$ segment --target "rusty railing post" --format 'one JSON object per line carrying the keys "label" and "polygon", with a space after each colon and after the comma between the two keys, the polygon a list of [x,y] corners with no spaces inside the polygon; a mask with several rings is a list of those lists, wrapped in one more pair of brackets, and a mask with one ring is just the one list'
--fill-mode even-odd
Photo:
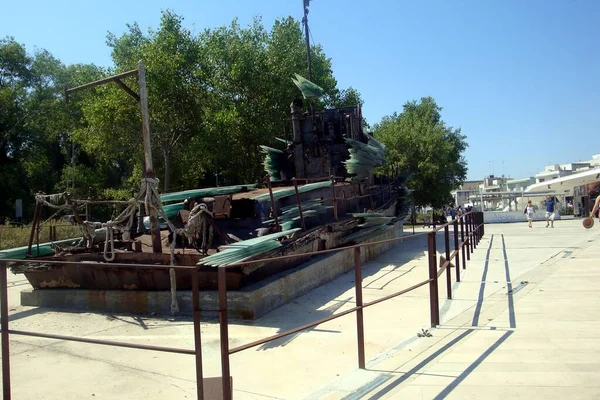
{"label": "rusty railing post", "polygon": [[463,269],[466,269],[466,257],[465,242],[464,221],[464,216],[460,216],[460,227],[461,243],[462,257],[462,261]]}
{"label": "rusty railing post", "polygon": [[7,263],[0,260],[0,320],[2,358],[2,369],[3,391],[3,400],[11,400],[10,362],[9,335],[8,331],[9,329],[7,281]]}
{"label": "rusty railing post", "polygon": [[446,268],[446,274],[447,294],[447,298],[452,300],[452,293],[451,270],[450,265],[451,261],[450,257],[449,240],[449,227],[447,224],[444,228],[445,251],[446,257],[448,264]]}
{"label": "rusty railing post", "polygon": [[456,281],[460,283],[460,267],[459,246],[458,225],[458,220],[454,218],[453,225],[454,244],[455,254],[455,259],[456,277]]}
{"label": "rusty railing post", "polygon": [[271,207],[275,224],[275,228],[278,233],[281,230],[279,225],[278,218],[278,214],[274,197],[273,193],[269,174],[267,174],[264,179],[267,184],[267,185],[269,192],[271,204]]}
{"label": "rusty railing post", "polygon": [[359,369],[366,369],[365,358],[364,329],[363,311],[362,306],[363,306],[362,291],[362,276],[361,253],[360,247],[355,247],[354,250],[355,278],[355,289],[356,305],[358,308],[356,312],[357,334],[358,359]]}
{"label": "rusty railing post", "polygon": [[429,282],[430,294],[430,303],[431,325],[433,328],[440,324],[439,310],[438,287],[437,269],[436,248],[436,232],[430,232],[427,237],[428,241],[429,274],[430,284]]}
{"label": "rusty railing post", "polygon": [[475,225],[473,222],[473,216],[472,212],[470,216],[469,214],[469,221],[471,224],[471,254],[475,251],[476,243],[475,243],[477,238],[475,236]]}
{"label": "rusty railing post", "polygon": [[469,230],[469,223],[468,218],[469,214],[465,215],[465,228],[466,244],[465,242],[466,248],[466,257],[467,261],[470,261],[470,254],[471,238]]}
{"label": "rusty railing post", "polygon": [[483,213],[479,212],[481,213],[478,213],[479,224],[480,236],[480,240],[483,238],[484,234],[484,228]]}
{"label": "rusty railing post", "polygon": [[194,340],[195,346],[196,383],[197,391],[197,400],[204,400],[203,381],[202,355],[201,336],[200,316],[199,285],[199,278],[198,269],[196,266],[192,272],[192,289],[193,311]]}
{"label": "rusty railing post", "polygon": [[221,348],[222,389],[223,399],[226,400],[231,400],[232,396],[230,382],[229,344],[228,327],[227,293],[226,268],[221,265],[218,269],[218,281],[219,303],[220,342]]}
{"label": "rusty railing post", "polygon": [[480,212],[481,224],[482,234],[482,238],[485,234],[485,228],[484,217],[484,213],[482,212]]}
{"label": "rusty railing post", "polygon": [[296,177],[292,178],[292,179],[294,186],[297,204],[298,206],[299,215],[301,223],[301,227],[303,231],[306,230],[305,222],[303,216],[300,198]]}
{"label": "rusty railing post", "polygon": [[473,233],[474,235],[473,248],[476,249],[479,242],[478,229],[477,227],[476,216],[474,212],[471,218],[472,222]]}
{"label": "rusty railing post", "polygon": [[332,189],[332,197],[333,207],[334,219],[337,223],[338,219],[337,200],[336,196],[335,181],[334,175],[331,175]]}

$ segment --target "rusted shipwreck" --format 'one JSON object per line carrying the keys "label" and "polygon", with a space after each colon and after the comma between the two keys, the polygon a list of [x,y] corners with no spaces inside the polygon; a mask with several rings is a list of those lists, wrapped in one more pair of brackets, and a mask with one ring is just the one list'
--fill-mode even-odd
{"label": "rusted shipwreck", "polygon": [[[375,236],[405,216],[408,210],[407,191],[402,177],[395,178],[375,177],[373,170],[384,163],[384,147],[364,131],[360,106],[316,111],[312,107],[304,107],[303,100],[295,100],[291,106],[292,138],[279,140],[280,148],[262,146],[266,176],[261,188],[257,184],[190,190],[176,193],[158,194],[158,181],[152,175],[152,163],[143,66],[140,61],[139,69],[69,90],[81,90],[137,74],[139,79],[145,158],[145,175],[138,196],[122,204],[123,211],[116,217],[104,223],[85,221],[79,218],[80,210],[94,202],[71,198],[68,193],[53,195],[38,195],[29,246],[1,254],[0,258],[28,258],[36,261],[13,266],[12,272],[23,274],[35,289],[139,290],[144,291],[189,290],[192,285],[190,272],[163,268],[169,265],[199,265],[199,287],[207,291],[217,287],[217,266],[260,259],[266,261],[227,269],[227,287],[231,290],[239,289],[305,263],[310,259],[310,255],[281,260],[272,258],[283,255],[299,255],[361,242]],[[82,229],[82,238],[48,243],[35,243],[34,233],[39,227],[44,207],[71,214]],[[310,102],[310,91],[320,89],[305,80],[298,86]],[[145,216],[151,220],[147,230],[142,222]],[[90,263],[95,263],[95,268],[85,268]],[[160,222],[168,228],[160,230]]]}

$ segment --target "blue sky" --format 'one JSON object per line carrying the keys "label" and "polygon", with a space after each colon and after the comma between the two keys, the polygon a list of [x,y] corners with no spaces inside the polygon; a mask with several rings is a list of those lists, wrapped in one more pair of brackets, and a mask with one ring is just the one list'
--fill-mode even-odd
{"label": "blue sky", "polygon": [[[327,55],[332,58],[334,73],[341,87],[353,86],[360,91],[365,102],[364,114],[371,125],[384,116],[400,110],[405,101],[431,95],[443,107],[442,116],[449,125],[462,128],[470,146],[465,155],[469,166],[468,179],[480,179],[491,172],[519,177],[540,171],[546,164],[585,160],[600,152],[600,2],[593,0],[455,0],[403,1],[395,0],[351,1],[345,0],[312,0],[309,21],[314,42],[322,44]],[[30,49],[45,48],[65,63],[91,63],[110,66],[110,52],[105,43],[106,32],[123,33],[126,24],[136,21],[144,28],[158,26],[161,10],[168,8],[185,17],[185,25],[196,31],[227,24],[236,16],[244,26],[259,14],[268,28],[276,18],[290,15],[301,19],[303,0],[135,1],[6,1],[2,6],[0,36],[11,35]]]}

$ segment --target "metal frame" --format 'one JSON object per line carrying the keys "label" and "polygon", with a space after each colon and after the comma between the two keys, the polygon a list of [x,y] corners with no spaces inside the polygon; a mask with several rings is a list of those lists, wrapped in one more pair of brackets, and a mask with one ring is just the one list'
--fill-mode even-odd
{"label": "metal frame", "polygon": [[[356,306],[352,308],[266,338],[229,349],[228,314],[226,277],[227,268],[262,262],[264,259],[245,262],[218,268],[218,284],[222,385],[223,399],[232,400],[232,390],[230,366],[230,355],[302,331],[343,316],[356,312],[357,351],[359,368],[365,369],[366,365],[363,309],[410,292],[425,285],[430,285],[430,315],[432,328],[440,324],[440,316],[438,278],[446,271],[447,289],[447,298],[451,298],[452,275],[450,271],[452,267],[456,268],[456,281],[460,282],[460,253],[462,252],[463,269],[466,269],[465,248],[468,256],[470,247],[475,248],[484,235],[483,212],[470,212],[429,232],[379,241],[308,253],[270,258],[270,260],[322,254],[343,251],[352,249],[354,254],[354,265]],[[3,399],[11,400],[10,360],[9,335],[19,335],[103,345],[181,354],[195,355],[197,398],[204,399],[200,319],[201,312],[199,299],[198,276],[198,267],[143,264],[129,264],[111,263],[111,268],[128,267],[134,266],[141,269],[171,268],[193,270],[192,297],[193,305],[194,349],[177,348],[147,345],[17,330],[11,330],[9,326],[7,272],[8,263],[29,263],[33,262],[83,264],[78,262],[53,261],[29,259],[30,260],[0,260],[0,326],[2,354]],[[362,273],[361,248],[369,246],[402,241],[419,235],[427,236],[429,268],[429,278],[412,286],[375,300],[364,303],[362,297]],[[438,267],[437,263],[436,240],[438,232],[443,229],[446,248],[446,261]],[[454,226],[454,251],[449,251],[449,225]],[[85,263],[85,268],[103,268],[105,264]],[[451,265],[452,258],[456,261],[456,266]],[[460,240],[458,233],[460,227]]]}
{"label": "metal frame", "polygon": [[[139,60],[137,69],[129,71],[92,82],[73,88],[65,90],[65,100],[69,104],[69,94],[92,88],[101,85],[113,82],[137,101],[140,105],[141,110],[142,128],[144,155],[144,177],[149,178],[154,178],[150,132],[149,115],[147,99],[146,77],[145,68],[142,60]],[[162,253],[162,245],[158,220],[158,216],[155,210],[151,210],[150,215],[151,232],[153,253]],[[139,95],[121,81],[121,79],[137,76],[139,85]],[[77,213],[75,213],[75,218],[79,218]]]}

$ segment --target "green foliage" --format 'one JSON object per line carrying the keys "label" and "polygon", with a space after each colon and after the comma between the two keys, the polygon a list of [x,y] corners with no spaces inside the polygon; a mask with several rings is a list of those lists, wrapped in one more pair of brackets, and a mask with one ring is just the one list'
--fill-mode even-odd
{"label": "green foliage", "polygon": [[[221,185],[262,181],[263,175],[259,145],[274,145],[276,137],[290,138],[291,130],[289,119],[291,102],[302,95],[291,79],[296,74],[307,76],[305,45],[300,22],[290,17],[277,20],[268,31],[257,17],[249,26],[240,26],[236,20],[229,25],[194,33],[184,27],[183,18],[169,11],[164,11],[159,27],[143,32],[136,23],[128,25],[125,33],[120,35],[108,34],[107,41],[114,65],[107,69],[85,64],[65,65],[45,50],[28,53],[23,45],[10,38],[0,39],[0,190],[7,194],[0,199],[0,215],[13,215],[14,199],[23,198],[26,210],[31,214],[34,192],[41,191],[48,193],[68,190],[78,197],[87,197],[89,190],[95,198],[127,193],[137,189],[143,173],[140,105],[116,85],[110,84],[71,94],[66,104],[64,90],[114,74],[136,69],[139,60],[145,61],[155,177],[160,177],[165,187],[195,187],[216,185],[216,174]],[[363,103],[359,94],[354,88],[338,89],[329,60],[319,44],[311,47],[313,74],[312,81],[323,89],[323,96],[314,102],[316,107],[339,107]],[[122,81],[137,93],[137,80],[132,77]]]}
{"label": "green foliage", "polygon": [[[0,250],[11,249],[13,248],[27,246],[29,242],[29,238],[32,227],[31,225],[20,226],[0,225]],[[73,225],[63,220],[45,222],[40,225],[39,238],[39,243],[43,243],[50,242],[50,226],[56,226],[56,240],[58,241],[73,238],[77,238],[82,236],[81,230],[78,225]],[[37,243],[37,234],[34,243],[34,250]]]}
{"label": "green foliage", "polygon": [[375,137],[387,146],[387,161],[384,170],[387,174],[408,174],[412,177],[407,186],[414,190],[414,199],[417,206],[431,205],[436,209],[451,201],[450,192],[458,187],[466,178],[467,168],[463,153],[467,146],[466,137],[462,135],[460,130],[449,127],[441,120],[441,109],[432,97],[425,97],[419,102],[413,101],[405,103],[402,113],[384,117],[380,123],[375,125]]}

